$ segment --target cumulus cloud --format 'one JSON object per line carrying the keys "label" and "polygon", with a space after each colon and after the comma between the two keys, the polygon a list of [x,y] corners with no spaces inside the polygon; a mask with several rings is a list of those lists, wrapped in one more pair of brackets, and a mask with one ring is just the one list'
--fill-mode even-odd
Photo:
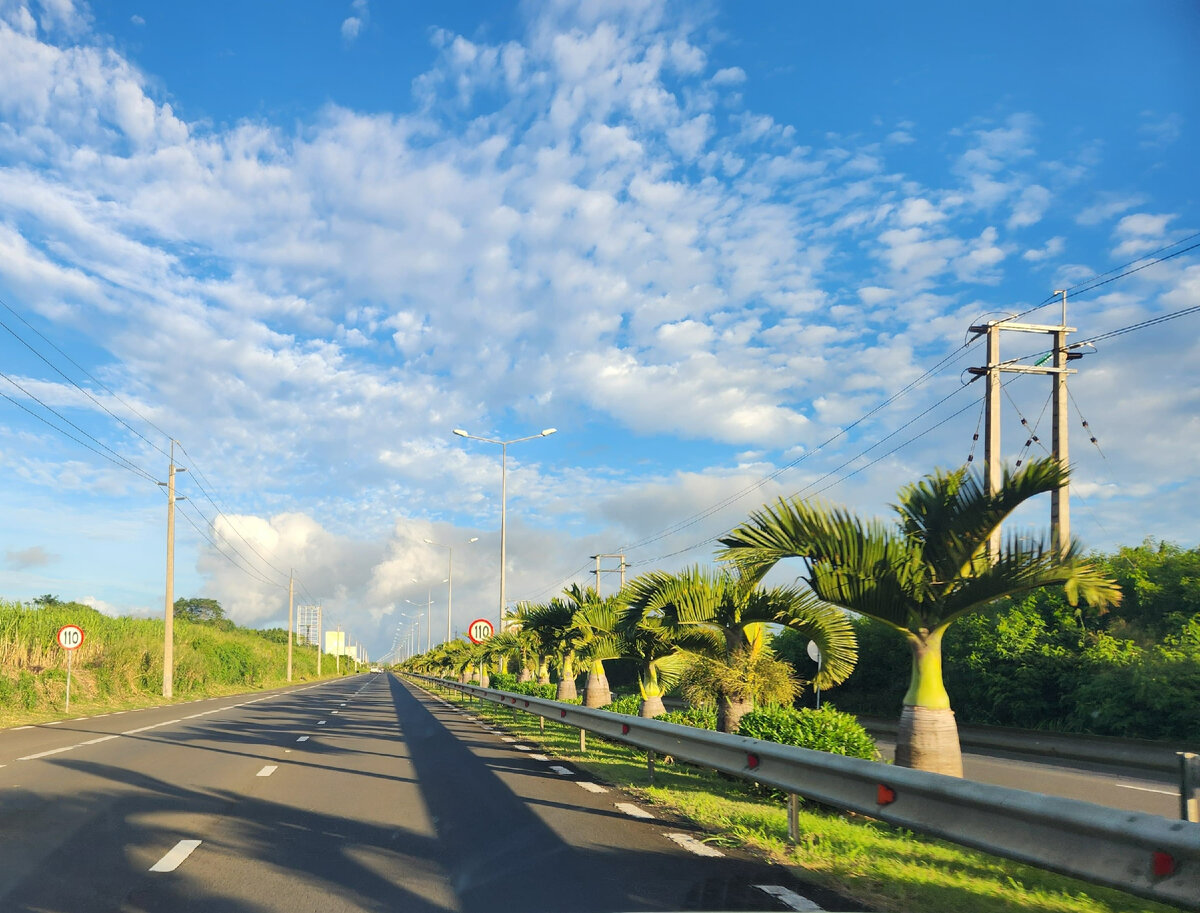
{"label": "cumulus cloud", "polygon": [[341,25],[341,33],[343,40],[347,43],[352,43],[359,35],[368,20],[369,14],[369,7],[368,0],[353,0],[351,5],[352,15],[344,19]]}

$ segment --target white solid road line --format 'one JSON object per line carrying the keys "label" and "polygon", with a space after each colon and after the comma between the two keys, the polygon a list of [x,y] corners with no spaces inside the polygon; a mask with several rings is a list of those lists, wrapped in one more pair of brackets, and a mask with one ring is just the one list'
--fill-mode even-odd
{"label": "white solid road line", "polygon": [[45,723],[46,726],[60,725],[63,721],[59,720],[57,721],[53,721]]}
{"label": "white solid road line", "polygon": [[623,803],[615,803],[615,807],[629,816],[645,820],[654,820],[654,816],[634,804],[621,802]]}
{"label": "white solid road line", "polygon": [[180,840],[174,847],[148,870],[152,872],[172,872],[183,863],[201,843],[201,840]]}
{"label": "white solid road line", "polygon": [[781,886],[775,885],[753,885],[758,889],[774,897],[790,909],[802,913],[811,913],[811,911],[823,911],[823,908],[807,898]]}
{"label": "white solid road line", "polygon": [[666,833],[665,836],[683,848],[696,855],[708,857],[724,857],[723,853],[687,834],[677,833]]}
{"label": "white solid road line", "polygon": [[560,775],[565,776],[572,776],[573,772],[569,769],[565,767],[556,765],[552,765],[551,769]]}
{"label": "white solid road line", "polygon": [[278,765],[266,765],[255,775],[259,777],[269,777],[278,769]]}
{"label": "white solid road line", "polygon": [[1121,783],[1116,783],[1115,785],[1122,788],[1174,796],[1179,796],[1179,790],[1166,790]]}
{"label": "white solid road line", "polygon": [[595,783],[586,781],[577,781],[579,786],[587,791],[594,793],[607,793],[607,788]]}

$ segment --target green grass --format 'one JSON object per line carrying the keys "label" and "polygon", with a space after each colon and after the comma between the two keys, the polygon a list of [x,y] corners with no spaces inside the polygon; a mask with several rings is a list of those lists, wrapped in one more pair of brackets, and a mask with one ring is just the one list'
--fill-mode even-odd
{"label": "green grass", "polygon": [[[797,875],[881,911],[936,913],[1031,913],[1179,913],[1177,909],[940,840],[922,837],[869,818],[801,805],[799,841],[796,846],[788,842],[785,804],[756,786],[685,764],[658,764],[651,784],[644,752],[588,734],[586,751],[580,752],[578,729],[548,720],[542,732],[536,717],[515,709],[467,699],[468,708],[587,771],[601,781],[626,790],[649,804],[692,820],[710,833],[709,841],[719,845],[742,846],[782,864],[798,867]],[[448,699],[459,701],[457,692],[441,689]]]}
{"label": "green grass", "polygon": [[[38,608],[0,601],[0,727],[40,722],[65,717],[67,654],[56,643],[56,633],[63,624],[76,623],[85,631],[85,641],[72,658],[70,715],[166,704],[161,694],[163,670],[163,620],[106,616],[86,606],[70,603]],[[173,699],[179,701],[281,686],[286,682],[286,647],[248,629],[223,630],[215,626],[174,620],[175,665]],[[293,649],[293,682],[316,679],[316,649],[298,646]],[[324,657],[322,678],[333,673],[333,657]]]}

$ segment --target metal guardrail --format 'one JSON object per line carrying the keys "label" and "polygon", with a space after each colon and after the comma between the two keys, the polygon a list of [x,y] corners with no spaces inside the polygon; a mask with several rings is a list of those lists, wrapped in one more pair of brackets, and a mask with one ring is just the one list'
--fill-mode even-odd
{"label": "metal guardrail", "polygon": [[610,739],[795,793],[813,800],[1024,863],[1188,909],[1200,910],[1200,825],[1149,814],[1120,811],[1085,802],[974,782],[922,771],[609,712],[425,676],[412,676],[494,703],[506,705]]}

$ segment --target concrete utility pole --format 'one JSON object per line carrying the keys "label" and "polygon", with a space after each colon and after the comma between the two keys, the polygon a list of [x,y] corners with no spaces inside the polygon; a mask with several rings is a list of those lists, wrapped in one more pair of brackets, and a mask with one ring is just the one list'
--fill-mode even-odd
{"label": "concrete utility pole", "polygon": [[[597,597],[600,597],[601,587],[601,573],[619,573],[621,582],[619,586],[623,589],[626,581],[625,576],[625,571],[627,566],[624,553],[616,554],[600,554],[589,556],[597,562],[594,571],[596,582],[595,586]],[[602,559],[618,559],[619,564],[617,568],[602,569],[601,562]]]}
{"label": "concrete utility pole", "polygon": [[318,603],[317,610],[318,615],[317,660],[317,676],[320,677],[322,665],[323,641],[322,610],[322,606]]}
{"label": "concrete utility pole", "polygon": [[288,627],[287,662],[287,681],[291,683],[293,676],[293,633],[294,611],[294,571],[289,573],[289,604]]}
{"label": "concrete utility pole", "polygon": [[164,621],[164,660],[162,696],[168,698],[173,697],[173,628],[174,606],[173,582],[174,572],[174,520],[176,496],[175,491],[175,473],[187,471],[184,467],[177,467],[174,462],[174,450],[175,442],[172,438],[168,479],[167,483],[157,483],[161,486],[166,485],[168,497],[166,573]]}
{"label": "concrete utility pole", "polygon": [[[1001,388],[1001,372],[1050,375],[1053,379],[1053,397],[1052,456],[1064,467],[1069,466],[1067,376],[1078,372],[1067,367],[1067,362],[1083,356],[1069,351],[1066,344],[1067,334],[1077,329],[1066,325],[1067,291],[1056,290],[1054,294],[1062,296],[1061,324],[1055,325],[1027,324],[1008,319],[970,327],[970,332],[987,336],[987,366],[967,369],[973,375],[986,377],[985,410],[985,477],[988,494],[994,495],[999,492],[1002,480],[1000,449],[1000,410]],[[1045,365],[1043,360],[1031,366],[1000,361],[999,343],[1001,330],[1031,333],[1043,333],[1052,336],[1052,365]],[[1051,526],[1056,550],[1062,555],[1070,548],[1069,483],[1065,482],[1051,493]],[[998,528],[989,540],[989,553],[993,560],[1001,553],[1001,532]]]}

